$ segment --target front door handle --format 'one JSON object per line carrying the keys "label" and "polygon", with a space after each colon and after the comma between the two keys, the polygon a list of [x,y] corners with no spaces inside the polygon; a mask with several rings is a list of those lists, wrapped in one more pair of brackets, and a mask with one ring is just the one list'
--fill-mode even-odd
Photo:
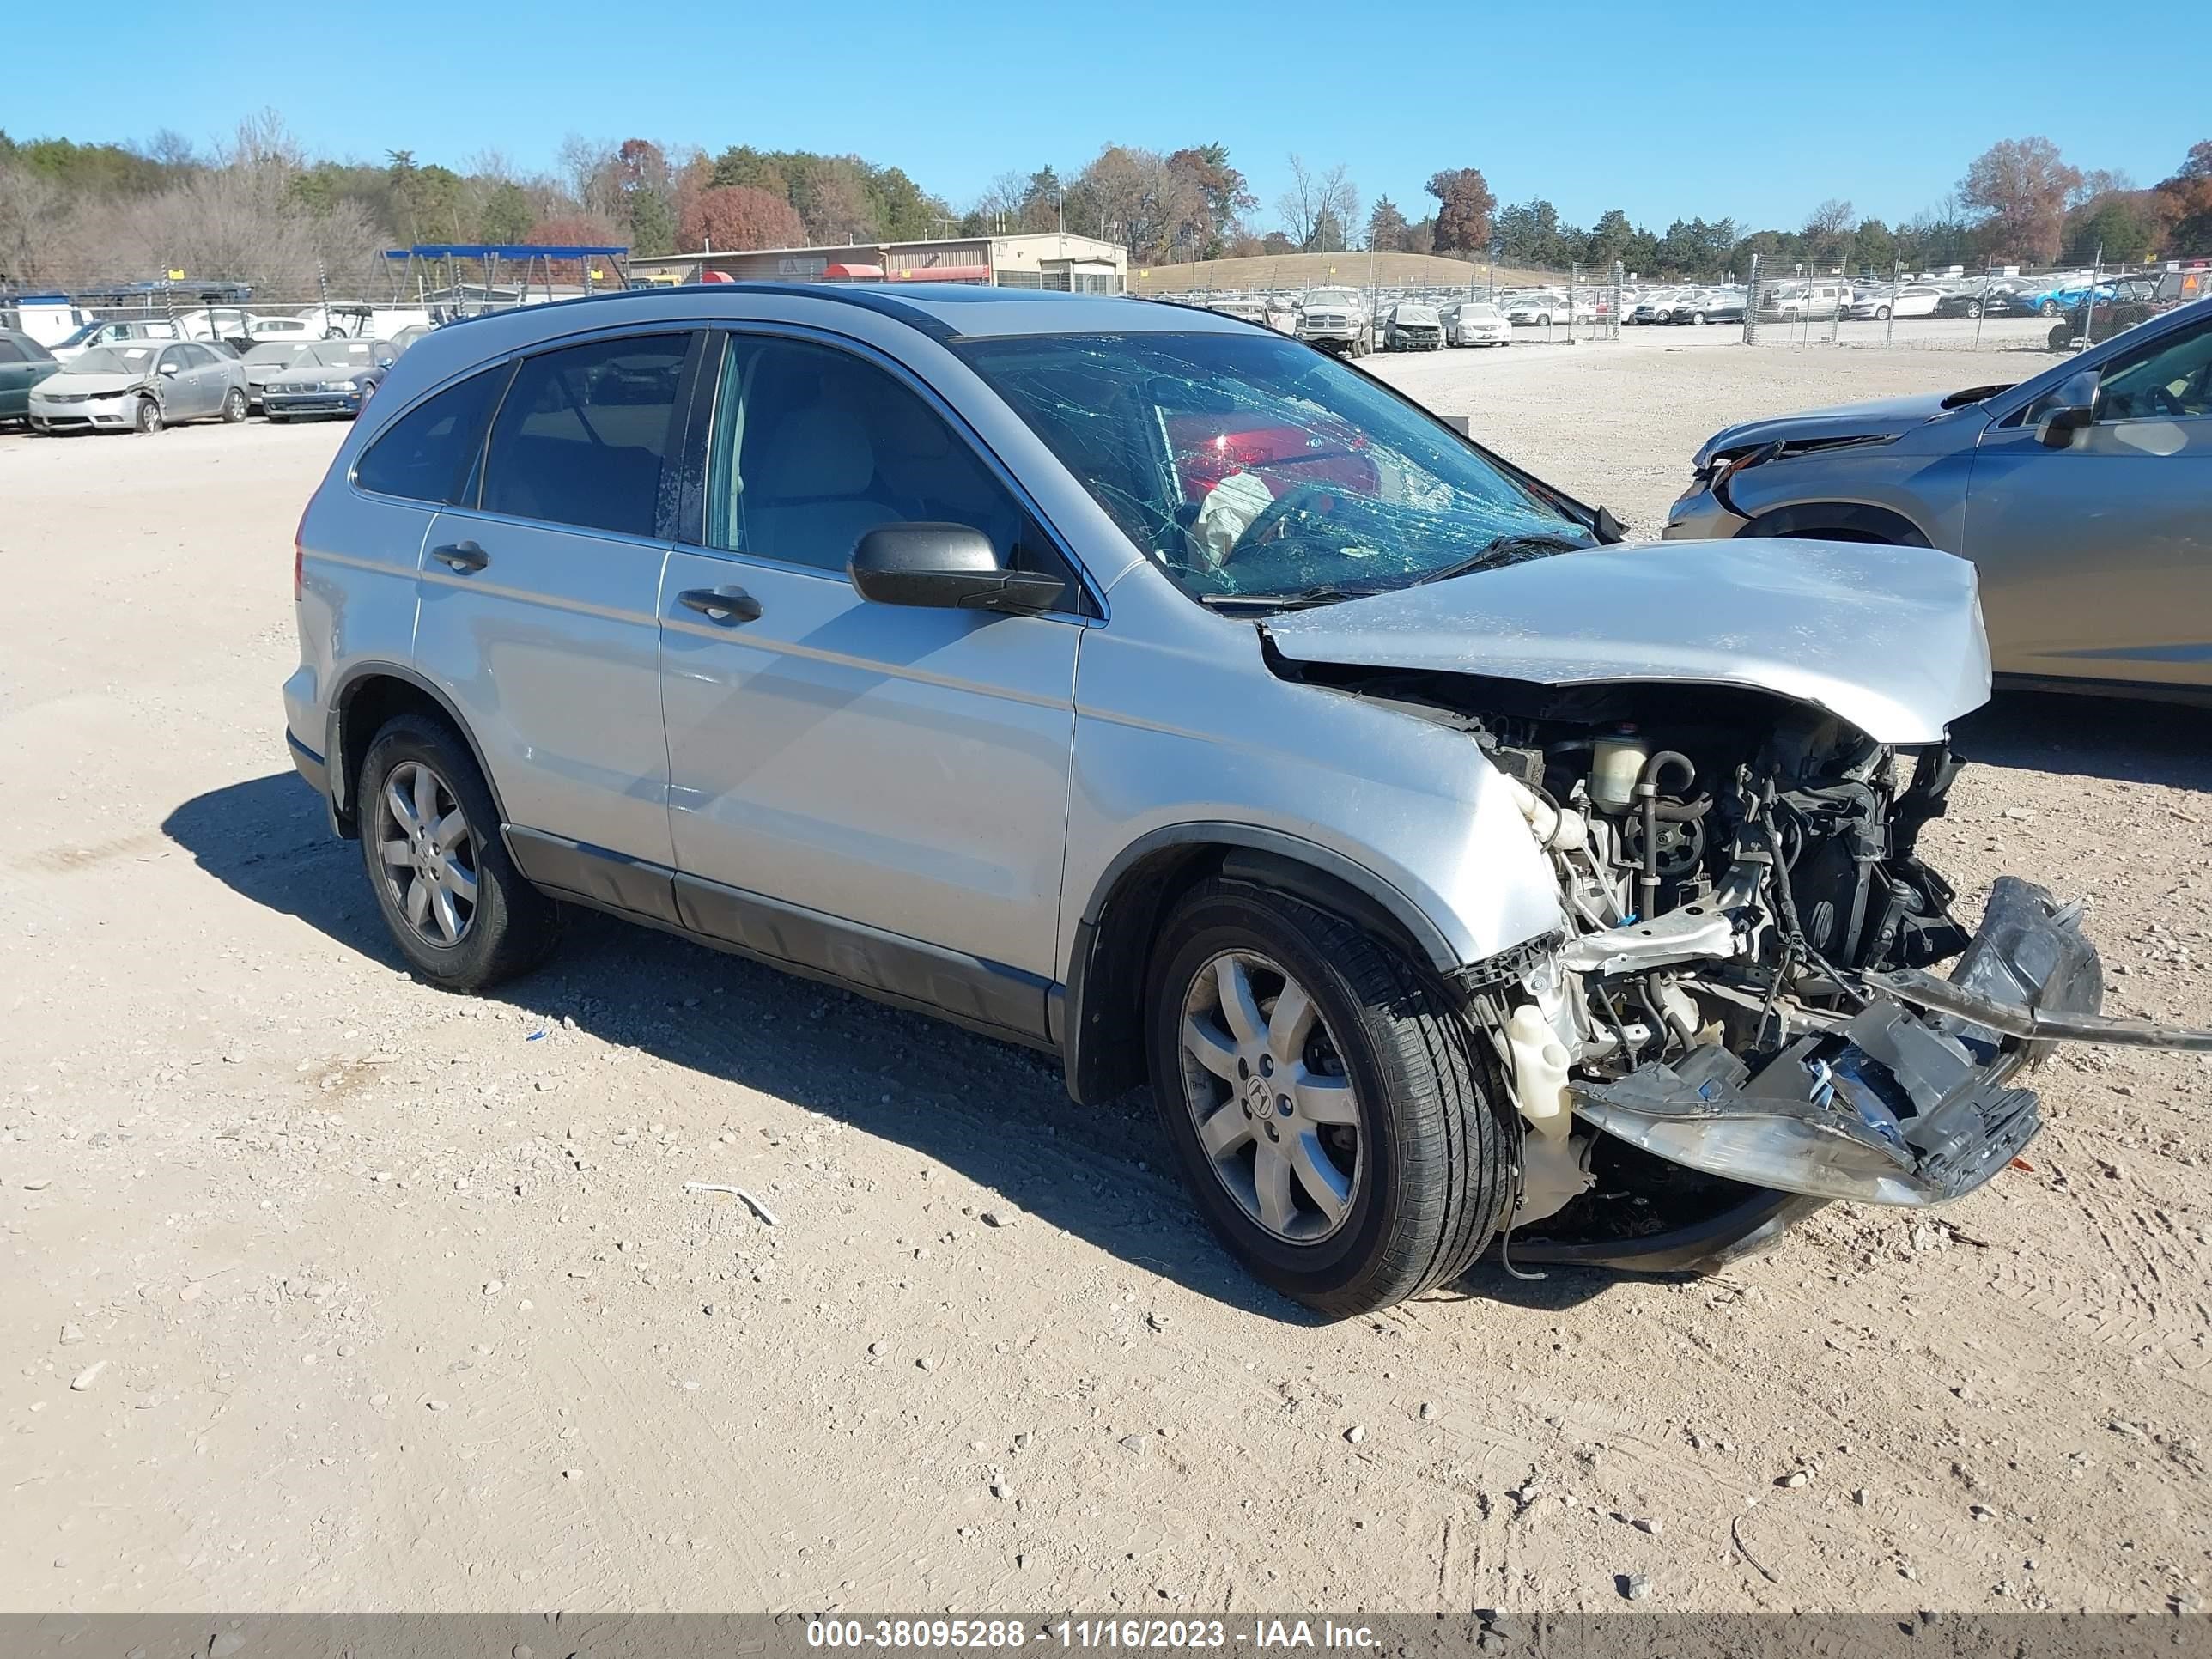
{"label": "front door handle", "polygon": [[757,619],[762,614],[762,605],[742,588],[730,587],[718,590],[710,589],[686,590],[678,594],[679,602],[721,626],[732,626]]}
{"label": "front door handle", "polygon": [[465,540],[459,543],[436,547],[431,550],[431,556],[447,564],[456,573],[468,574],[480,571],[489,564],[489,555],[473,540]]}

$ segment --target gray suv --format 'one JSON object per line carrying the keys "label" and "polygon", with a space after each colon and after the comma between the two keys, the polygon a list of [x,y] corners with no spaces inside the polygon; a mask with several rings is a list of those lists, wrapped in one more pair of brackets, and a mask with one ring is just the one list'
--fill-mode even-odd
{"label": "gray suv", "polygon": [[2212,300],[2144,321],[2023,383],[1821,410],[1725,428],[1697,453],[1692,483],[1669,513],[1668,538],[1780,537],[1941,548],[1976,565],[1996,672],[2007,683],[2051,690],[2128,692],[2194,700],[2212,692]]}
{"label": "gray suv", "polygon": [[1455,1277],[1501,1232],[1529,1255],[1677,1267],[1751,1247],[1826,1197],[1917,1206],[1972,1190],[2027,1142],[2038,1115],[2014,1076],[2056,1036],[2189,1040],[2099,1021],[2100,973],[2071,909],[2003,882],[1971,938],[1913,843],[1953,777],[1944,725],[1984,698],[1988,672],[1969,566],[1929,550],[1769,543],[1622,549],[1615,526],[1322,352],[1232,318],[1121,299],[991,290],[720,286],[534,307],[440,329],[398,360],[301,521],[295,575],[302,662],[283,688],[292,754],[362,861],[398,948],[428,981],[476,992],[544,959],[570,905],[610,911],[1060,1055],[1074,1097],[1095,1103],[1147,1081],[1199,1206],[1264,1280],[1334,1315],[1376,1309]]}

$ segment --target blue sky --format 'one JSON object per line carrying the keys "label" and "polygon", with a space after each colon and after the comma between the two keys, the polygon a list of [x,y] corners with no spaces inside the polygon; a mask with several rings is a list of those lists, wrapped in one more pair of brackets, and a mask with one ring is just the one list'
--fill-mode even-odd
{"label": "blue sky", "polygon": [[[107,79],[79,72],[12,77],[0,120],[11,135],[131,140],[167,125],[203,142],[268,106],[316,153],[371,159],[394,147],[454,166],[493,146],[528,170],[550,166],[564,135],[846,151],[903,166],[923,185],[964,208],[1000,171],[1050,162],[1069,173],[1109,140],[1161,149],[1218,139],[1251,179],[1269,225],[1292,150],[1316,165],[1347,162],[1366,202],[1386,192],[1419,217],[1422,181],[1439,166],[1478,165],[1504,203],[1544,194],[1580,225],[1615,204],[1657,229],[1675,216],[1732,214],[1749,226],[1794,226],[1832,195],[1893,222],[1938,203],[1976,153],[1997,138],[2044,133],[2078,167],[2123,168],[2145,185],[2173,171],[2191,143],[2212,137],[2212,13],[2187,2],[2134,14],[2129,47],[2106,8],[2017,0],[1912,5],[1783,3],[1709,7],[1355,3],[988,1],[925,7],[908,0],[614,6],[599,0],[343,13],[305,24],[297,5],[244,0],[208,11],[160,7],[131,21],[132,62],[163,68],[139,77],[125,130]],[[1760,19],[1748,40],[1729,37],[1741,16]]]}

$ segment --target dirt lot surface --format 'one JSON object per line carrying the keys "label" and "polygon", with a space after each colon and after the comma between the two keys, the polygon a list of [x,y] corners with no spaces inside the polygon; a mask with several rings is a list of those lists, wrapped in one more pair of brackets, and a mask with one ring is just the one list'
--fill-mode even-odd
{"label": "dirt lot surface", "polygon": [[[1374,1319],[1322,1326],[1252,1285],[1194,1220],[1142,1097],[1081,1111],[1046,1060],[655,935],[586,918],[551,967],[492,1000],[453,999],[400,972],[357,863],[286,762],[276,687],[295,661],[287,569],[292,526],[338,434],[254,425],[136,438],[0,441],[0,551],[12,590],[0,631],[0,1334],[1,1607],[8,1609],[1607,1609],[1642,1575],[1655,1609],[2195,1607],[2212,1571],[2207,1438],[2212,1065],[2166,1055],[2074,1050],[2044,1074],[2051,1126],[2021,1169],[1936,1215],[1835,1206],[1724,1279],[1681,1283],[1498,1273]],[[2124,705],[2010,702],[1969,723],[1972,767],[1923,846],[1978,901],[2007,870],[2085,896],[2124,1012],[2212,1018],[2212,763],[2201,719]],[[2034,372],[2041,356],[1651,345],[1380,359],[1382,371],[1543,474],[1655,531],[1695,443],[1728,418]],[[742,1184],[774,1211],[775,1226],[685,1181]]]}

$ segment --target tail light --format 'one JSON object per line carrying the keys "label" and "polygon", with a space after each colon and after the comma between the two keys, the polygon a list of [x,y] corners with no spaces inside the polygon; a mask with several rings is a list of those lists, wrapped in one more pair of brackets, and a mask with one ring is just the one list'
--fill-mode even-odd
{"label": "tail light", "polygon": [[293,589],[295,604],[303,596],[304,528],[308,509],[304,508],[295,532],[294,544]]}

